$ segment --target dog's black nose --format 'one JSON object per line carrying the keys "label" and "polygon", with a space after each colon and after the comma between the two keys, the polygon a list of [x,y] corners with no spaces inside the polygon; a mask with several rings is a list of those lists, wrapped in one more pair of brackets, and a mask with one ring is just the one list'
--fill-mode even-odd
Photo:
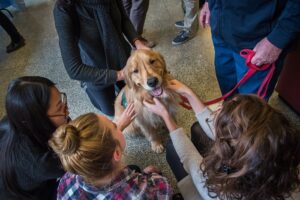
{"label": "dog's black nose", "polygon": [[158,79],[155,77],[150,77],[152,78],[148,78],[147,82],[148,86],[153,87],[155,87],[158,83]]}

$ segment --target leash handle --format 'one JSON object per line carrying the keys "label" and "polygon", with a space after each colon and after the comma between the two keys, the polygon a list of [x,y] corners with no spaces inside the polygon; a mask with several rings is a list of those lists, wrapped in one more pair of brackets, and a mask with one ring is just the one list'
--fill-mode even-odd
{"label": "leash handle", "polygon": [[246,59],[245,63],[248,68],[249,68],[245,75],[242,78],[235,86],[235,87],[221,97],[208,101],[203,104],[207,105],[211,105],[223,100],[224,100],[228,97],[239,87],[243,84],[251,77],[255,74],[256,71],[263,71],[271,67],[271,68],[267,75],[264,79],[257,93],[261,98],[264,98],[266,95],[270,81],[271,81],[273,74],[275,70],[275,63],[269,64],[265,64],[261,66],[257,66],[257,65],[251,63],[251,61],[255,53],[253,50],[249,49],[244,49],[240,51],[240,56],[241,56]]}
{"label": "leash handle", "polygon": [[254,57],[255,53],[253,50],[249,49],[244,49],[240,51],[240,56],[246,59],[246,66],[248,66],[250,68],[254,69],[258,71],[262,71],[268,69],[270,65],[271,64],[264,64],[260,66],[258,66],[254,64],[251,63],[252,58]]}

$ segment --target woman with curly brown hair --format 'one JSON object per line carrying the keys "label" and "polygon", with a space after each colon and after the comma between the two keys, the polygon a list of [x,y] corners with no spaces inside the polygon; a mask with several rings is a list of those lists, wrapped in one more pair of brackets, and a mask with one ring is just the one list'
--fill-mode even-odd
{"label": "woman with curly brown hair", "polygon": [[[286,117],[281,113],[270,106],[263,100],[254,95],[239,95],[230,100],[224,102],[222,106],[218,108],[216,112],[210,111],[198,98],[192,90],[178,81],[173,80],[170,87],[188,99],[195,113],[199,123],[194,124],[192,128],[192,143],[183,131],[183,129],[178,127],[164,107],[157,99],[154,99],[154,104],[145,103],[149,110],[161,116],[164,120],[170,132],[172,142],[167,146],[167,160],[178,181],[179,188],[185,199],[240,199],[244,200],[287,199],[297,199],[294,192],[299,190],[300,182],[299,174],[300,152],[300,134],[299,130],[292,126]],[[201,132],[206,134],[201,136]]]}

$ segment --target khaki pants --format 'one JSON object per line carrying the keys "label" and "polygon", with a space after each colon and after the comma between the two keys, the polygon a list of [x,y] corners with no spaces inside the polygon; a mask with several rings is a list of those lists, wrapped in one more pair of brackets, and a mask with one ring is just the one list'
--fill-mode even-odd
{"label": "khaki pants", "polygon": [[195,34],[197,32],[198,28],[198,22],[199,4],[199,0],[181,0],[183,11],[184,9],[184,30],[186,30],[190,32],[191,34]]}

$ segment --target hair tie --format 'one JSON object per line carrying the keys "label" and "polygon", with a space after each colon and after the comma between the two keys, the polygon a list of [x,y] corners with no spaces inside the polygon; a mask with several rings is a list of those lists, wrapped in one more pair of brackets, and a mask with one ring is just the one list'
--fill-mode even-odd
{"label": "hair tie", "polygon": [[227,174],[229,174],[235,171],[234,170],[232,167],[231,167],[225,164],[224,163],[221,167],[221,171]]}

